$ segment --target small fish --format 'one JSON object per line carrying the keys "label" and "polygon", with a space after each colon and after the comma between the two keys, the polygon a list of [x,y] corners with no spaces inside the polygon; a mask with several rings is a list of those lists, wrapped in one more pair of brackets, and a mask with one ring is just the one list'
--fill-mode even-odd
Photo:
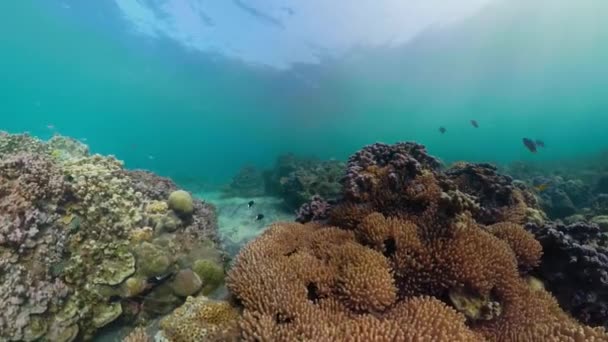
{"label": "small fish", "polygon": [[471,120],[470,122],[473,127],[478,128],[479,128],[478,122],[475,120]]}
{"label": "small fish", "polygon": [[50,130],[54,130],[55,128],[56,127],[52,124],[48,124],[46,127]]}
{"label": "small fish", "polygon": [[248,202],[248,208],[250,208],[256,203],[252,200]]}
{"label": "small fish", "polygon": [[89,141],[88,140],[87,138],[81,138],[80,141],[85,142]]}
{"label": "small fish", "polygon": [[148,284],[152,284],[156,285],[162,283],[174,275],[174,272],[170,272],[168,273],[163,275],[151,277],[147,279]]}
{"label": "small fish", "polygon": [[534,186],[534,189],[538,192],[543,192],[549,188],[549,183],[545,183],[538,185]]}
{"label": "small fish", "polygon": [[151,155],[149,155],[148,158],[150,160],[155,160],[155,157]]}
{"label": "small fish", "polygon": [[522,141],[524,145],[530,152],[534,153],[538,152],[537,151],[536,145],[534,141],[528,138],[523,138]]}
{"label": "small fish", "polygon": [[538,147],[540,147],[544,148],[545,146],[544,141],[540,140],[541,139],[537,139],[536,138],[535,143]]}
{"label": "small fish", "polygon": [[262,214],[258,214],[255,219],[257,221],[259,221],[263,219],[264,217],[264,215]]}
{"label": "small fish", "polygon": [[445,134],[447,130],[445,129],[447,128],[441,127],[440,126],[439,131],[441,134]]}

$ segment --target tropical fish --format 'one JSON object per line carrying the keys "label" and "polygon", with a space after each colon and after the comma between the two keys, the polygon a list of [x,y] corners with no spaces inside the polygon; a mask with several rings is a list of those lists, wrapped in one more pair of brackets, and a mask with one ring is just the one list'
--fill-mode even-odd
{"label": "tropical fish", "polygon": [[46,127],[50,130],[54,130],[55,128],[56,127],[52,124],[48,124]]}
{"label": "tropical fish", "polygon": [[264,215],[262,214],[258,214],[255,219],[257,221],[259,221],[263,219],[264,217]]}
{"label": "tropical fish", "polygon": [[530,152],[534,153],[538,152],[537,151],[536,145],[534,141],[528,138],[523,138],[523,140],[522,140],[524,145]]}
{"label": "tropical fish", "polygon": [[479,126],[477,121],[475,120],[471,120],[470,122],[473,127],[478,128]]}
{"label": "tropical fish", "polygon": [[252,200],[248,202],[248,208],[250,208],[256,203]]}
{"label": "tropical fish", "polygon": [[537,139],[536,138],[535,143],[538,147],[540,147],[544,148],[545,146],[544,141],[540,140],[541,139]]}
{"label": "tropical fish", "polygon": [[441,127],[440,126],[439,131],[441,134],[447,133],[446,132],[447,130],[445,129],[447,128]]}

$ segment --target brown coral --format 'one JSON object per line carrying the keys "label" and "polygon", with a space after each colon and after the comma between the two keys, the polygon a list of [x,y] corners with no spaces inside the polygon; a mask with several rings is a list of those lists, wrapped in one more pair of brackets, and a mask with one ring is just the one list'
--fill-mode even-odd
{"label": "brown coral", "polygon": [[339,227],[331,227],[318,224],[276,224],[242,250],[227,277],[227,286],[244,308],[240,326],[243,339],[253,341],[406,341],[419,340],[450,341],[519,341],[608,340],[605,330],[588,328],[569,318],[544,289],[531,287],[519,271],[528,271],[539,263],[540,251],[537,243],[515,223],[501,223],[486,228],[487,223],[520,221],[523,200],[508,178],[498,175],[492,166],[463,164],[448,173],[441,173],[419,146],[404,144],[392,146],[377,144],[365,149],[350,159],[344,196],[332,209],[329,221]]}
{"label": "brown coral", "polygon": [[542,247],[539,242],[535,240],[534,235],[528,232],[518,225],[510,222],[503,222],[492,225],[487,228],[493,235],[506,242],[514,253],[517,259],[518,265],[521,271],[526,272],[538,266],[542,255]]}
{"label": "brown coral", "polygon": [[202,296],[200,297],[188,297],[185,303],[168,316],[161,320],[160,325],[163,335],[171,341],[189,342],[208,341],[236,341],[237,336],[236,331],[236,320],[239,316],[238,311],[227,302],[210,300]]}
{"label": "brown coral", "polygon": [[[608,338],[603,331],[585,328],[567,317],[544,290],[532,290],[519,275],[515,254],[508,244],[475,224],[470,217],[462,217],[449,229],[450,233],[436,239],[426,239],[419,233],[425,229],[399,219],[387,218],[378,213],[368,216],[356,232],[315,225],[279,224],[273,226],[241,252],[228,276],[228,287],[246,309],[240,324],[244,340],[297,340],[336,341],[359,335],[364,340],[388,341],[427,338],[440,341],[477,340],[482,336],[490,340],[509,341],[562,338],[579,335],[591,339]],[[464,325],[465,316],[446,307],[437,299],[453,289],[467,289],[461,293],[488,299],[487,306],[481,307],[483,320]],[[394,250],[389,254],[385,244],[386,239],[395,239]],[[431,319],[427,312],[434,312],[437,318]]]}

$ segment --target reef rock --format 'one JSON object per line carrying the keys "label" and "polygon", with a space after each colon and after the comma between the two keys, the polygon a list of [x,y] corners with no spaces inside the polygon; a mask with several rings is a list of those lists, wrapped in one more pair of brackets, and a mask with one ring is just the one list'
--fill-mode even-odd
{"label": "reef rock", "polygon": [[592,218],[589,222],[595,224],[599,226],[602,231],[607,232],[608,232],[608,215],[603,215],[599,216],[596,216]]}
{"label": "reef rock", "polygon": [[608,232],[602,231],[597,225],[579,222],[568,226],[561,224],[548,224],[541,226],[529,224],[525,228],[534,234],[543,247],[542,261],[538,273],[545,282],[546,288],[555,295],[561,306],[582,322],[594,326],[603,326],[608,328]]}
{"label": "reef rock", "polygon": [[[206,260],[223,265],[223,252],[218,248],[215,211],[211,206],[190,197],[191,214],[174,225],[173,229],[154,230],[148,223],[169,215],[168,205],[162,205],[177,188],[173,182],[146,172],[124,170],[122,163],[114,158],[88,154],[88,147],[73,139],[57,136],[47,143],[29,136],[1,133],[0,139],[0,259],[0,340],[34,340],[67,341],[91,339],[100,328],[115,321],[124,314],[123,307],[143,307],[149,297],[161,298],[162,284],[174,270],[192,267],[195,260]],[[169,312],[183,301],[176,297],[171,301],[165,301],[165,312]],[[148,276],[160,276],[153,285],[147,281]],[[151,311],[144,313],[150,317],[158,313]]]}

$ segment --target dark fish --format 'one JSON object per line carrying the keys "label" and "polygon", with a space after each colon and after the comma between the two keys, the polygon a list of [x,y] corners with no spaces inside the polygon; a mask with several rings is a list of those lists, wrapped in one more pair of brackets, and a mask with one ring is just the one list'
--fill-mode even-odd
{"label": "dark fish", "polygon": [[148,278],[147,281],[150,284],[157,285],[162,283],[169,278],[174,275],[173,271],[168,273],[160,276],[156,276]]}
{"label": "dark fish", "polygon": [[447,133],[445,132],[447,131],[446,128],[442,127],[441,127],[440,126],[439,130],[441,134]]}
{"label": "dark fish", "polygon": [[259,221],[263,219],[264,217],[264,215],[262,214],[258,214],[255,219],[257,221]]}
{"label": "dark fish", "polygon": [[473,127],[478,128],[479,126],[476,120],[471,120],[470,122]]}
{"label": "dark fish", "polygon": [[248,208],[250,208],[256,203],[252,200],[248,202]]}
{"label": "dark fish", "polygon": [[544,148],[545,146],[544,142],[541,140],[537,139],[536,141],[535,139],[535,144],[539,147],[540,147]]}
{"label": "dark fish", "polygon": [[538,152],[537,151],[536,145],[534,141],[528,138],[523,138],[523,140],[522,140],[524,145],[530,152],[534,153]]}

